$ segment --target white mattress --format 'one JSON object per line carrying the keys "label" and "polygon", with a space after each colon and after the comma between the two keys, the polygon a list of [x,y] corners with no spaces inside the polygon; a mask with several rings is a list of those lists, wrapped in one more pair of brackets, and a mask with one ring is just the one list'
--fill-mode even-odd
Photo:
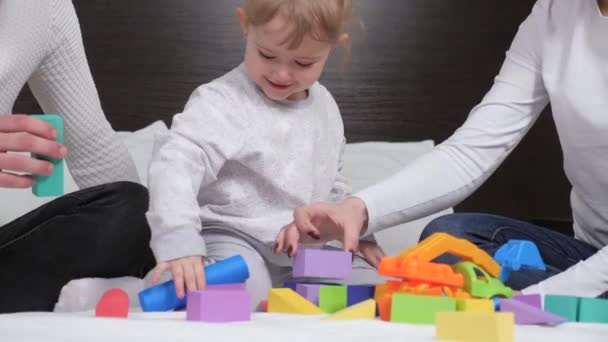
{"label": "white mattress", "polygon": [[[92,312],[74,314],[50,313],[31,313],[0,315],[0,341],[78,341],[101,341],[105,342],[134,341],[192,341],[201,342],[230,341],[258,341],[262,342],[277,341],[286,342],[307,341],[357,341],[374,342],[405,341],[409,342],[424,341],[434,341],[434,326],[390,323],[379,321],[323,321],[321,316],[310,316],[258,313],[254,314],[251,322],[213,324],[185,321],[185,312],[155,313],[131,313],[128,319],[95,318]],[[591,324],[567,323],[558,327],[516,326],[516,341],[587,342],[608,341],[608,324]]]}

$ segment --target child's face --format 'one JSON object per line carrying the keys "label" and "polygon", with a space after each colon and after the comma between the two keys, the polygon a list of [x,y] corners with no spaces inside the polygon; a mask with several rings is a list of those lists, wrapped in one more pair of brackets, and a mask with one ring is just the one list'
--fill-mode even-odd
{"label": "child's face", "polygon": [[255,27],[242,25],[246,35],[246,48],[244,61],[250,78],[264,91],[265,95],[274,100],[300,100],[307,97],[306,90],[319,79],[332,48],[332,43],[318,41],[307,35],[302,42],[296,49],[290,50],[285,40],[289,32],[289,26],[281,16],[277,15],[274,19],[264,25]]}

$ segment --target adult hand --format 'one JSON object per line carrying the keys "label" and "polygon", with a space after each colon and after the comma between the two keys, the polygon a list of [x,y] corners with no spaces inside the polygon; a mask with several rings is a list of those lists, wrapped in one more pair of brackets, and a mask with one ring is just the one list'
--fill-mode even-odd
{"label": "adult hand", "polygon": [[386,256],[384,252],[380,246],[376,242],[372,241],[360,241],[359,243],[358,250],[361,255],[369,264],[375,268],[378,268],[381,260]]}
{"label": "adult hand", "polygon": [[172,273],[173,280],[175,284],[177,298],[184,298],[185,294],[185,290],[201,290],[205,288],[206,284],[205,274],[203,266],[203,258],[200,256],[189,256],[164,262],[160,262],[155,267],[152,280],[153,284],[157,284],[164,272],[169,271]]}
{"label": "adult hand", "polygon": [[281,229],[275,241],[275,253],[281,253],[286,252],[291,256],[295,255],[299,242],[324,242],[334,240],[339,240],[343,242],[344,249],[353,253],[358,250],[358,245],[360,237],[367,227],[367,209],[365,204],[360,198],[350,197],[339,203],[316,203],[296,209],[294,213],[294,221]]}
{"label": "adult hand", "polygon": [[[64,146],[56,142],[58,132],[52,125],[42,120],[26,115],[0,115],[0,188],[27,188],[32,186],[35,180],[30,174],[37,175],[50,175],[53,171],[53,164],[47,161],[35,159],[28,156],[6,152],[27,152],[42,155],[56,159],[63,159],[68,152]],[[15,174],[15,172],[29,174],[23,175]]]}

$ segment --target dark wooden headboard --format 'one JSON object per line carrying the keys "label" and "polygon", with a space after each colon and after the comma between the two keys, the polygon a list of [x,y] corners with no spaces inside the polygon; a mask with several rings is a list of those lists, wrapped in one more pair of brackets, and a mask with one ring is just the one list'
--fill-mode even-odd
{"label": "dark wooden headboard", "polygon": [[[470,110],[489,89],[519,24],[527,17],[533,5],[533,0],[506,1],[498,0],[355,0],[357,13],[366,28],[354,28],[351,58],[346,64],[342,54],[337,54],[332,59],[322,81],[335,96],[344,116],[347,137],[350,142],[373,140],[396,141],[412,141],[431,138],[438,142],[445,140],[464,121]],[[243,40],[233,11],[242,0],[73,0],[80,19],[89,62],[108,118],[116,130],[135,130],[160,118],[169,124],[172,116],[180,111],[194,88],[221,75],[239,64],[242,59]],[[474,195],[457,207],[461,211],[486,211],[528,219],[539,218],[570,220],[568,197],[569,186],[562,171],[562,159],[551,116],[548,110],[521,145],[490,180]],[[20,111],[34,112],[39,110],[26,89],[15,107]]]}

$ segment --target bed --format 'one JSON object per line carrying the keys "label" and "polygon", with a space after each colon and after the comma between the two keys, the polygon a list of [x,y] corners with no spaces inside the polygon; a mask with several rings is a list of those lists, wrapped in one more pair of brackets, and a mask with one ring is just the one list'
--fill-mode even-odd
{"label": "bed", "polygon": [[[355,0],[359,16],[365,24],[364,29],[354,27],[352,57],[345,65],[341,54],[333,57],[322,81],[335,96],[344,116],[348,144],[345,153],[345,172],[356,190],[380,181],[414,160],[450,135],[464,120],[470,109],[487,91],[519,24],[529,12],[534,1],[471,0],[465,3],[441,0]],[[166,130],[172,116],[182,108],[190,93],[197,85],[214,79],[237,65],[242,57],[242,40],[232,12],[240,0],[135,0],[129,1],[73,0],[80,18],[89,61],[109,120],[125,142],[137,165],[143,185],[154,134]],[[343,340],[356,341],[430,341],[434,340],[434,328],[430,326],[385,323],[380,321],[325,322],[322,317],[255,313],[251,322],[226,325],[184,322],[184,312],[158,313],[140,313],[134,294],[146,285],[145,279],[80,279],[65,286],[54,313],[31,313],[0,315],[0,341],[131,341],[135,340],[218,341],[254,340],[327,341]],[[497,174],[472,197],[456,207],[457,211],[487,211],[531,220],[547,219],[555,223],[571,221],[568,199],[569,186],[562,173],[544,174],[537,165],[556,170],[562,169],[559,145],[548,109],[532,131]],[[516,341],[606,341],[608,325],[568,323],[555,328],[537,327],[516,327]],[[128,320],[93,318],[92,309],[103,290],[114,286],[124,287],[131,295],[131,312]],[[427,221],[452,209],[387,230],[375,236],[389,254],[394,254],[416,242],[420,231]],[[25,211],[29,201],[40,201],[22,190],[4,190],[0,195],[0,225]],[[15,106],[20,112],[40,112],[26,88]],[[67,191],[75,190],[76,186],[68,176]]]}

